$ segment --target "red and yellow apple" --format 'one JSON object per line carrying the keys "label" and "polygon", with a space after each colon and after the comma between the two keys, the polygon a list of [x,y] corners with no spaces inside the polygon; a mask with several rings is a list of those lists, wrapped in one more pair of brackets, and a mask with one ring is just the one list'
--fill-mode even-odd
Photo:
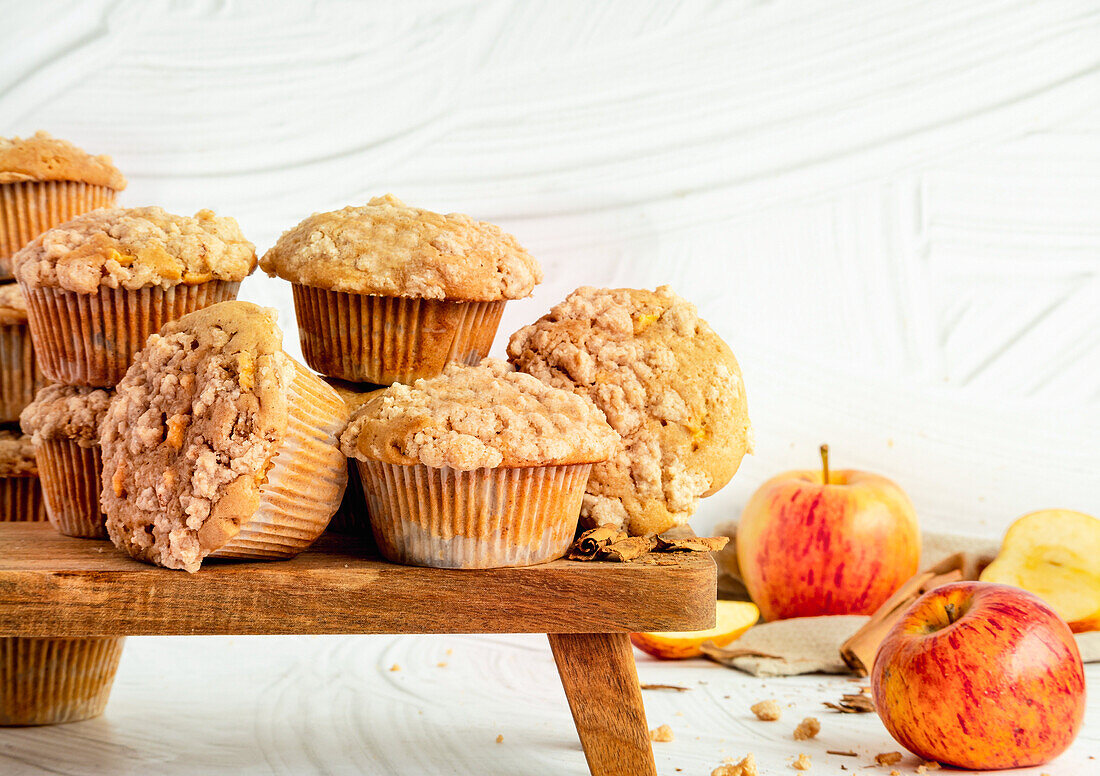
{"label": "red and yellow apple", "polygon": [[736,535],[738,565],[746,588],[766,620],[825,615],[871,614],[919,569],[920,535],[913,505],[900,487],[883,476],[852,470],[828,471],[827,447],[822,446],[823,470],[819,471],[791,471],[772,478],[757,490],[743,511]]}
{"label": "red and yellow apple", "polygon": [[683,659],[702,655],[702,645],[708,641],[719,647],[725,646],[739,637],[756,623],[759,617],[759,609],[752,602],[723,600],[716,603],[716,624],[714,628],[700,631],[682,632],[643,632],[630,634],[631,642],[641,650],[660,659]]}
{"label": "red and yellow apple", "polygon": [[1015,587],[981,582],[959,582],[935,588],[918,599],[886,636],[876,656],[871,676],[875,708],[887,729],[898,742],[918,756],[960,768],[997,769],[1043,764],[1067,749],[1082,726],[1085,709],[1085,680],[1082,662],[1072,632],[1063,620],[1036,596]]}

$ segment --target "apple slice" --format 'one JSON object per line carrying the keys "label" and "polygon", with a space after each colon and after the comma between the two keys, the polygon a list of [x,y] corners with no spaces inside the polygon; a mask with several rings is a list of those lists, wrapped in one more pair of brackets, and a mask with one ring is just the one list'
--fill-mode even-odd
{"label": "apple slice", "polygon": [[662,632],[634,633],[630,635],[631,642],[641,650],[660,659],[682,659],[700,656],[702,643],[709,641],[718,646],[725,646],[741,635],[756,623],[759,617],[759,611],[754,603],[739,601],[716,601],[716,627],[707,630],[687,632]]}
{"label": "apple slice", "polygon": [[1013,585],[1038,595],[1077,632],[1100,629],[1100,520],[1084,513],[1068,510],[1043,510],[1020,517],[1007,531],[998,557],[979,575],[982,581]]}

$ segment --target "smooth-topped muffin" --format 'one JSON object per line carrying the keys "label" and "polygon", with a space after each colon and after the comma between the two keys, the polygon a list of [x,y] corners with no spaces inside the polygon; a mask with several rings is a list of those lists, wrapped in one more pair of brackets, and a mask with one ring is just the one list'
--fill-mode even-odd
{"label": "smooth-topped muffin", "polygon": [[82,213],[114,204],[117,192],[125,188],[126,180],[107,156],[92,156],[69,142],[40,131],[28,138],[0,138],[0,266],[0,278],[11,278],[11,257],[39,234]]}
{"label": "smooth-topped muffin", "polygon": [[33,444],[30,436],[6,429],[0,429],[0,521],[40,521],[46,519],[38,476]]}
{"label": "smooth-topped muffin", "polygon": [[168,322],[197,309],[235,297],[239,284],[256,267],[255,247],[243,237],[235,219],[217,217],[209,210],[200,211],[193,217],[173,215],[157,207],[101,209],[82,215],[41,234],[14,257],[15,275],[27,296],[31,329],[44,373],[55,382],[108,387],[116,384],[147,337]]}
{"label": "smooth-topped muffin", "polygon": [[544,317],[512,334],[508,348],[509,361],[548,384],[591,398],[623,440],[623,445],[608,462],[595,465],[581,512],[586,525],[609,523],[627,528],[634,535],[650,535],[684,523],[694,513],[699,498],[716,492],[731,479],[745,453],[751,451],[751,430],[739,365],[728,347],[697,313],[696,308],[663,286],[653,291],[634,289],[596,289],[582,286]]}
{"label": "smooth-topped muffin", "polygon": [[335,436],[346,425],[347,409],[335,391],[285,353],[274,311],[246,302],[225,302],[188,314],[151,336],[120,384],[103,423],[101,439],[104,466],[102,499],[111,541],[136,558],[168,567],[197,571],[204,557],[286,558],[306,549],[324,529],[339,503],[346,483],[346,466]]}
{"label": "smooth-topped muffin", "polygon": [[86,387],[51,384],[39,391],[34,401],[23,410],[20,420],[22,428],[32,439],[48,516],[52,525],[62,534],[86,538],[105,538],[107,534],[99,501],[102,475],[102,461],[99,443],[100,429],[114,391]]}
{"label": "smooth-topped muffin", "polygon": [[27,303],[17,283],[0,284],[0,422],[10,423],[18,421],[22,409],[33,400],[37,391],[46,384],[46,379],[39,369],[28,324]]}
{"label": "smooth-topped muffin", "polygon": [[385,385],[438,375],[449,361],[476,364],[490,349],[506,300],[526,297],[542,279],[541,267],[513,237],[494,225],[459,214],[446,215],[408,206],[389,194],[359,206],[313,215],[282,235],[260,262],[264,271],[292,282],[305,361],[323,374],[351,381]]}
{"label": "smooth-topped muffin", "polygon": [[356,413],[340,441],[345,454],[358,460],[376,541],[383,556],[398,562],[447,567],[487,567],[541,563],[562,556],[572,540],[591,464],[608,459],[620,441],[590,400],[552,387],[497,360],[486,359],[478,366],[451,364],[438,376],[409,385],[396,384],[372,396]]}

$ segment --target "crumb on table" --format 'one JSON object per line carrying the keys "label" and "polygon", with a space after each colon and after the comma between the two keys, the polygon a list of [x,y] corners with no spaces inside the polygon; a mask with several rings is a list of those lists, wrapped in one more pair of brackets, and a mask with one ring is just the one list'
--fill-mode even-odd
{"label": "crumb on table", "polygon": [[765,700],[757,703],[751,706],[751,710],[759,720],[766,721],[775,721],[780,719],[781,713],[781,709],[778,703],[774,700]]}
{"label": "crumb on table", "polygon": [[811,766],[811,761],[809,756],[804,753],[800,753],[796,759],[791,763],[791,767],[797,770],[804,771],[809,770]]}
{"label": "crumb on table", "polygon": [[499,734],[496,738],[496,743],[498,744],[502,743],[504,739],[503,734]]}
{"label": "crumb on table", "polygon": [[817,736],[821,729],[820,721],[813,717],[807,717],[800,722],[793,732],[793,736],[794,740],[798,741],[811,739]]}
{"label": "crumb on table", "polygon": [[891,766],[900,762],[903,758],[902,752],[896,751],[891,751],[893,752],[880,753],[875,755],[875,761],[877,765],[884,766]]}
{"label": "crumb on table", "polygon": [[649,731],[649,737],[652,742],[670,742],[674,740],[673,730],[666,724],[662,724],[657,728]]}
{"label": "crumb on table", "polygon": [[734,762],[734,758],[729,758],[721,765],[716,768],[711,772],[711,776],[759,776],[755,761],[754,755],[750,753],[745,757],[739,761]]}

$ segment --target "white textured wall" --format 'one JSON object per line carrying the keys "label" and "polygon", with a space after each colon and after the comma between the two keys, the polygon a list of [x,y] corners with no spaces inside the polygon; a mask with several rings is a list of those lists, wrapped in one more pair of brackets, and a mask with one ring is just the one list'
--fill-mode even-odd
{"label": "white textured wall", "polygon": [[[498,342],[579,285],[672,285],[699,307],[741,358],[759,447],[730,487],[706,502],[695,523],[701,531],[735,512],[762,479],[780,469],[813,464],[818,442],[831,442],[836,464],[883,471],[908,488],[926,525],[997,532],[1023,511],[1058,504],[1100,513],[1100,8],[1096,2],[706,2],[266,3],[8,2],[0,35],[0,135],[46,129],[113,157],[131,180],[124,204],[159,204],[181,213],[207,206],[236,217],[261,251],[308,212],[352,204],[388,190],[417,205],[471,213],[509,228],[543,262],[548,278],[531,299],[509,305]],[[242,296],[279,306],[295,348],[288,286],[259,276],[246,282]]]}

